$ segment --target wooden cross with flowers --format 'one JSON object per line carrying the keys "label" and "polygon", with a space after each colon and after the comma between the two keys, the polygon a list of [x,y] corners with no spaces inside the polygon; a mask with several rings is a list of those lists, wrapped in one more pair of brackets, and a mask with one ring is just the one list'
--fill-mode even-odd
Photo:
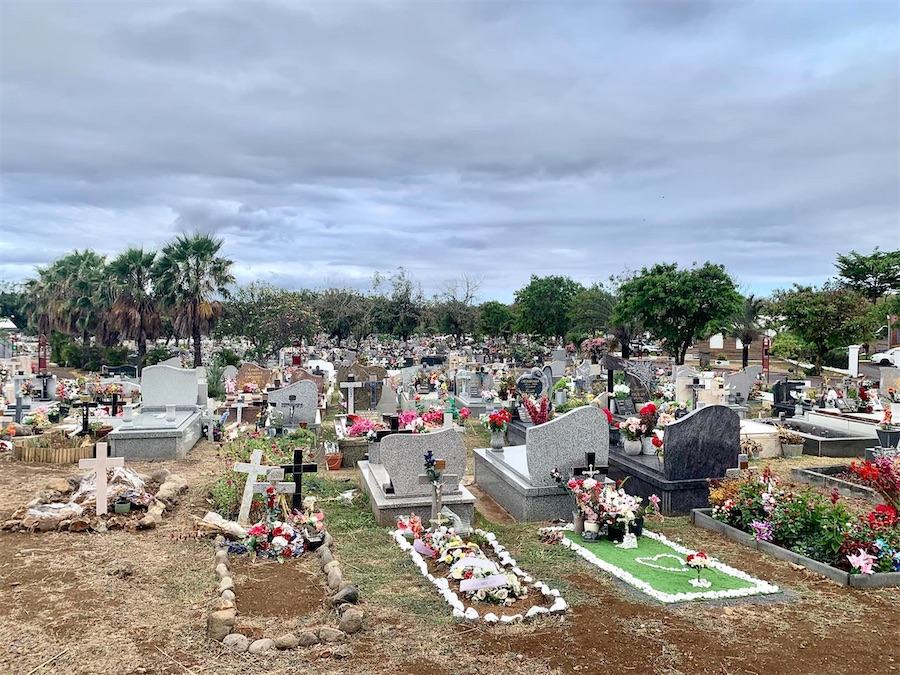
{"label": "wooden cross with flowers", "polygon": [[266,473],[266,478],[267,482],[260,482],[254,483],[252,489],[254,494],[262,494],[266,496],[266,507],[271,510],[275,508],[275,504],[279,494],[294,494],[296,488],[294,482],[284,481],[285,473],[284,468],[278,467],[274,467],[269,469]]}
{"label": "wooden cross with flowers", "polygon": [[293,482],[295,488],[292,499],[292,508],[296,510],[302,510],[302,483],[303,473],[317,473],[317,463],[305,461],[304,454],[310,453],[308,448],[299,447],[294,449],[293,454],[293,463],[280,466],[283,472],[292,476]]}

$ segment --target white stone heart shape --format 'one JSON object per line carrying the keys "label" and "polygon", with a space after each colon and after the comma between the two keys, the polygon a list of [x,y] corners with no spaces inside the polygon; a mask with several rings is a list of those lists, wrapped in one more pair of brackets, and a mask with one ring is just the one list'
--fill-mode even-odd
{"label": "white stone heart shape", "polygon": [[[643,557],[635,557],[635,561],[640,564],[650,567],[663,570],[675,572],[687,572],[692,571],[686,565],[685,561],[678,556],[671,554],[659,554],[651,558]],[[670,558],[676,561],[679,565],[679,567],[673,567],[662,564],[653,564],[663,558]]]}

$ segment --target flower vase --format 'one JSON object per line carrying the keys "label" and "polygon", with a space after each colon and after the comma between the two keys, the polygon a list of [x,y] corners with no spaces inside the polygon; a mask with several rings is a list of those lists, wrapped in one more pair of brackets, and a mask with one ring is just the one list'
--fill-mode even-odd
{"label": "flower vase", "polygon": [[641,517],[636,517],[630,526],[630,532],[637,536],[641,536],[642,534],[644,523],[644,516],[639,516]]}
{"label": "flower vase", "polygon": [[617,541],[621,542],[625,534],[625,523],[616,523],[608,524],[606,536],[609,541]]}
{"label": "flower vase", "polygon": [[499,451],[503,450],[504,446],[504,431],[492,431],[491,434],[490,445],[491,449],[495,451]]}
{"label": "flower vase", "polygon": [[175,421],[176,417],[176,406],[172,404],[167,404],[165,407],[165,421],[170,423]]}
{"label": "flower vase", "polygon": [[881,448],[897,448],[900,441],[900,426],[896,426],[890,429],[875,428]]}
{"label": "flower vase", "polygon": [[636,456],[641,454],[642,450],[642,444],[640,440],[628,440],[626,439],[623,444],[624,451],[626,455],[632,456]]}
{"label": "flower vase", "polygon": [[600,528],[600,524],[595,521],[587,521],[583,523],[583,532],[599,533]]}
{"label": "flower vase", "polygon": [[890,408],[892,416],[892,420],[893,420],[895,424],[900,423],[900,403],[890,403]]}
{"label": "flower vase", "polygon": [[583,513],[579,510],[575,510],[577,511],[573,511],[572,517],[573,523],[573,533],[579,536],[583,534],[585,525]]}
{"label": "flower vase", "polygon": [[644,436],[641,440],[641,450],[643,455],[657,455],[656,448],[652,442],[653,436]]}
{"label": "flower vase", "polygon": [[618,446],[621,441],[621,435],[620,428],[619,428],[610,424],[609,429],[609,442],[611,446]]}

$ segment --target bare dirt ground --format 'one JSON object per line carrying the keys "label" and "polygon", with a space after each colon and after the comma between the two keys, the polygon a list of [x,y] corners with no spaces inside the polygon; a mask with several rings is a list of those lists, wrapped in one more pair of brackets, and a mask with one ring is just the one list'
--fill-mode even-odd
{"label": "bare dirt ground", "polygon": [[[814,674],[900,673],[897,633],[900,622],[900,589],[851,590],[690,525],[685,518],[669,518],[659,529],[669,537],[705,551],[742,570],[781,586],[787,592],[774,602],[766,600],[662,606],[645,599],[564,550],[539,544],[536,524],[516,524],[486,501],[482,524],[496,531],[524,569],[560,590],[573,607],[568,615],[505,628],[454,624],[445,605],[381,529],[374,527],[364,511],[334,530],[336,555],[361,591],[366,618],[365,631],[344,645],[314,647],[260,657],[233,654],[205,637],[204,616],[216,584],[211,540],[192,540],[192,516],[203,516],[216,446],[203,441],[181,462],[129,465],[146,474],[162,465],[188,479],[189,493],[156,531],[111,532],[101,535],[0,533],[0,673],[22,675],[41,673],[423,673],[575,673],[607,668],[616,673]],[[302,562],[299,568],[264,570],[237,567],[239,626],[273,637],[301,626],[335,620],[319,601],[325,595],[315,569]],[[76,473],[73,467],[0,461],[0,519],[5,519],[51,478]],[[353,481],[355,473],[345,470],[331,475]],[[477,435],[466,436],[470,449],[481,442]],[[791,463],[775,461],[781,474]],[[293,581],[284,574],[291,569],[297,572]]]}

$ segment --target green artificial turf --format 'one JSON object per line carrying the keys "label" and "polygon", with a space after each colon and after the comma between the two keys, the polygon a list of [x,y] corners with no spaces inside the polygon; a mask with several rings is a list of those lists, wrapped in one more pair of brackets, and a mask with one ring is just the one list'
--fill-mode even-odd
{"label": "green artificial turf", "polygon": [[[696,578],[697,572],[672,558],[666,557],[656,560],[651,559],[662,554],[676,556],[682,561],[686,561],[686,555],[678,552],[663,543],[647,537],[638,537],[638,549],[624,549],[616,548],[616,543],[605,540],[597,542],[583,542],[580,536],[571,535],[573,542],[587,549],[606,562],[618,567],[651,586],[654,590],[668,594],[685,593],[699,593],[750,588],[754,588],[756,584],[735,577],[713,568],[706,568],[701,571],[701,577],[710,581],[712,585],[707,588],[699,588],[691,585],[688,580]],[[642,558],[653,564],[676,568],[683,567],[685,571],[671,571],[658,569],[637,562],[637,558]]]}

